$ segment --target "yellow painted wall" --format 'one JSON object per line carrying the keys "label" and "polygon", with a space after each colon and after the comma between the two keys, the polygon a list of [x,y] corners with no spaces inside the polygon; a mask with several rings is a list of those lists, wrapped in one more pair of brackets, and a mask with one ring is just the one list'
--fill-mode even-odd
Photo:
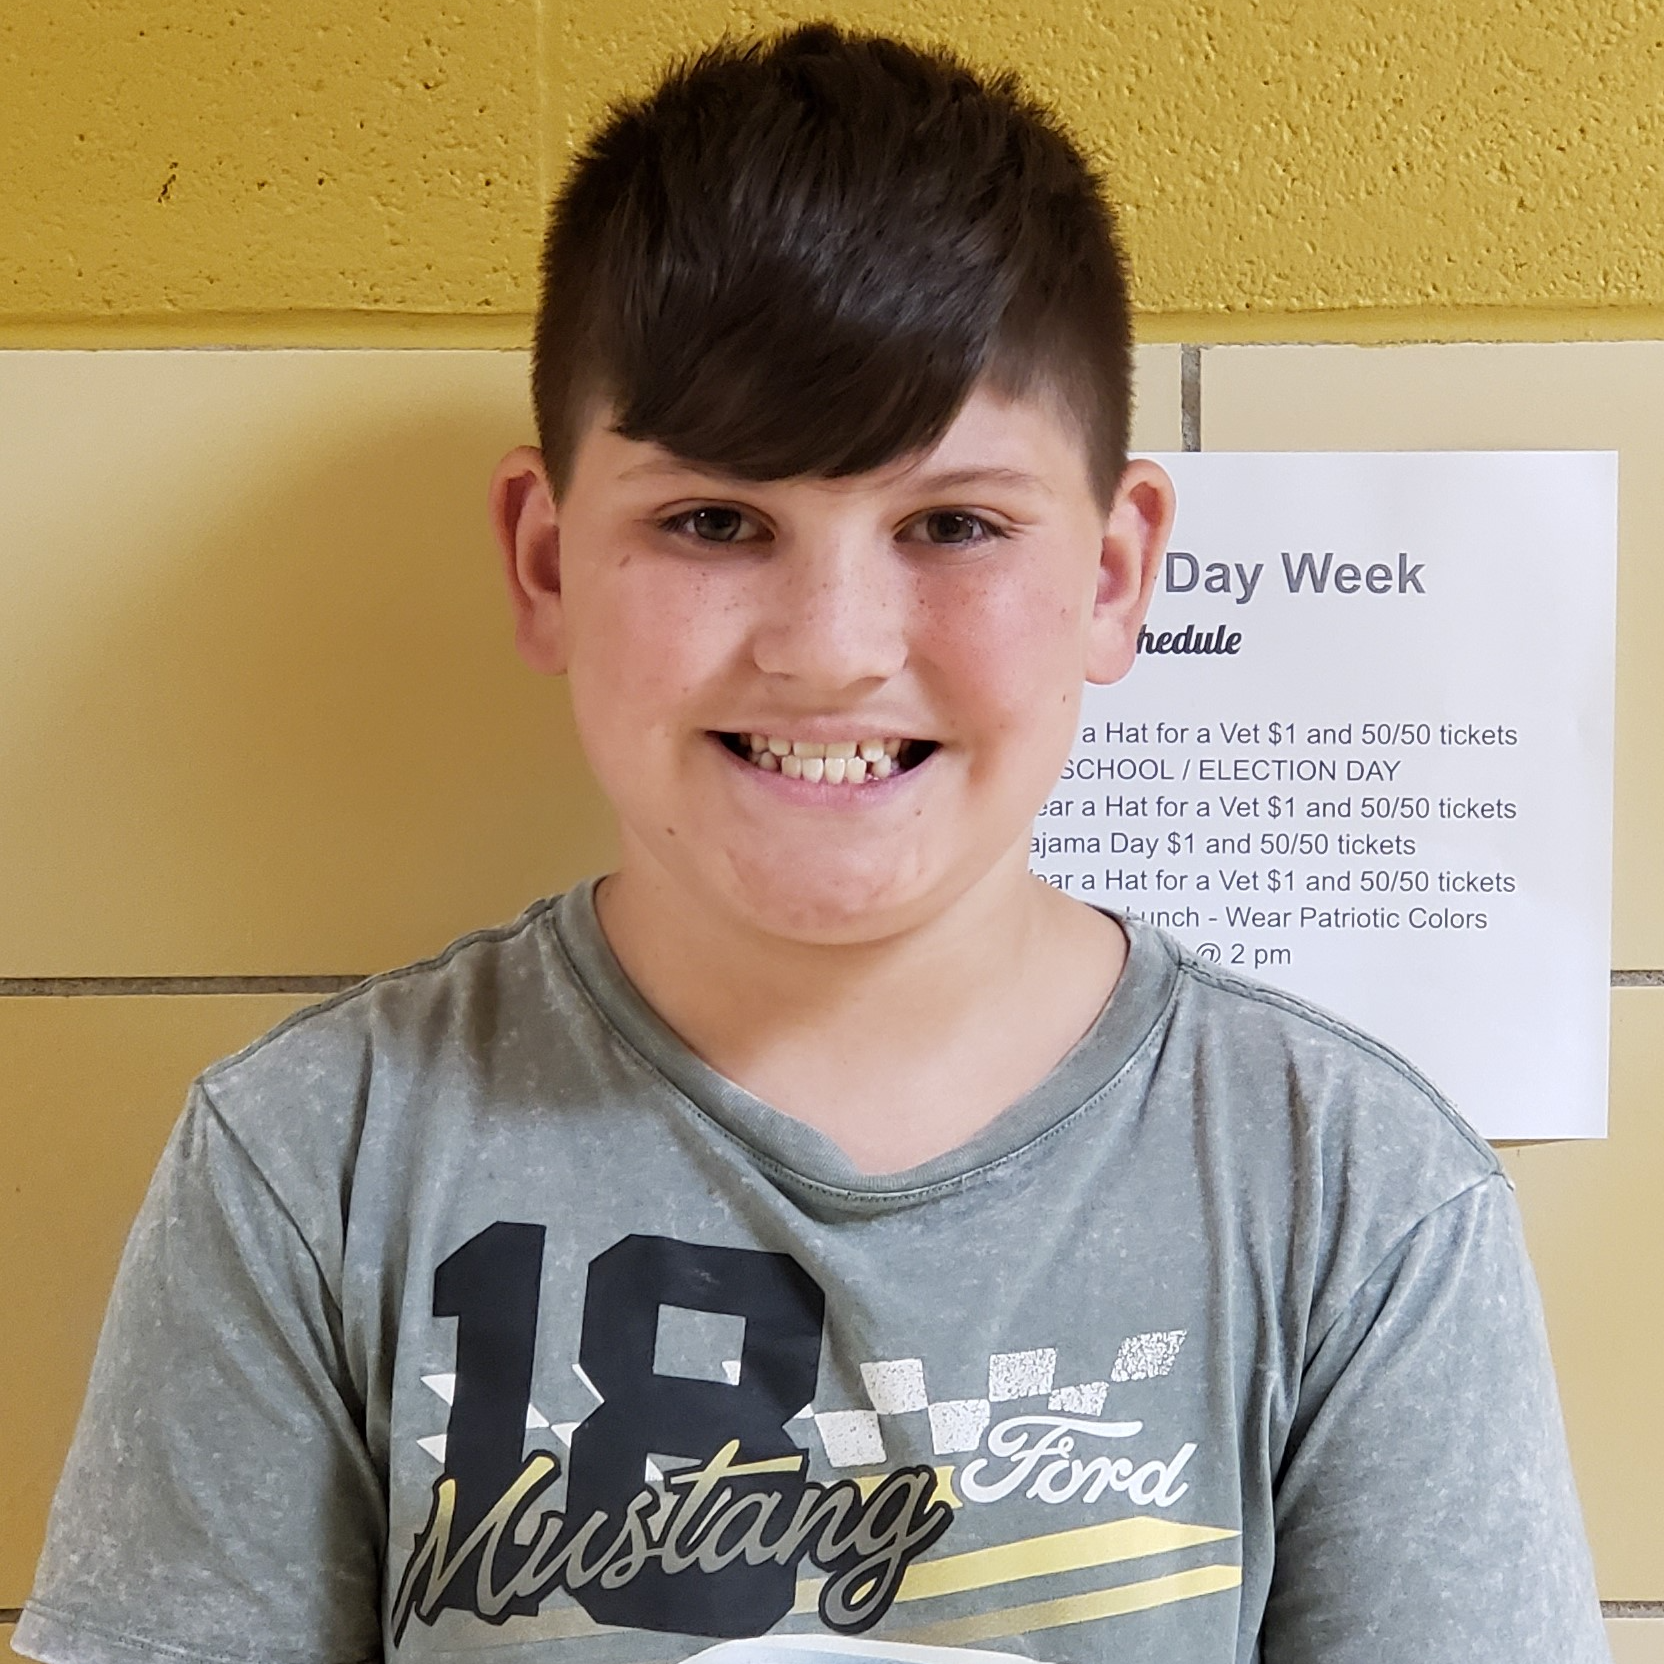
{"label": "yellow painted wall", "polygon": [[544,189],[606,98],[637,87],[666,55],[702,44],[727,24],[743,32],[820,15],[957,44],[978,62],[1015,64],[1062,111],[1119,182],[1146,339],[1634,336],[1664,333],[1664,239],[1657,234],[1664,158],[1664,11],[1647,0],[1053,0],[668,0],[259,0],[13,0],[0,15],[0,342],[514,342],[525,335]]}

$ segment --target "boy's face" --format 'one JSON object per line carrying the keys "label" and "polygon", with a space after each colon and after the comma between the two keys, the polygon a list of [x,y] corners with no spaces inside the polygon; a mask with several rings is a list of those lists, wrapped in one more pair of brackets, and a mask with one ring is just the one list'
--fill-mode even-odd
{"label": "boy's face", "polygon": [[524,448],[503,461],[492,492],[523,657],[538,670],[568,675],[580,740],[622,824],[624,882],[647,880],[660,897],[804,943],[870,942],[930,921],[967,896],[1025,884],[1030,822],[1056,781],[1074,738],[1083,681],[1112,682],[1129,669],[1173,513],[1172,484],[1154,463],[1130,462],[1107,514],[1092,501],[1082,444],[1047,402],[1004,400],[978,389],[933,450],[858,477],[751,483],[721,476],[611,431],[602,413],[583,434],[563,501],[553,503],[538,453]]}

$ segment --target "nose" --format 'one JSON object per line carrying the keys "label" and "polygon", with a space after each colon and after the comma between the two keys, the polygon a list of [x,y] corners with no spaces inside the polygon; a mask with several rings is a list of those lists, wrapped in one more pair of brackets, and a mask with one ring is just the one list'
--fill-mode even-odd
{"label": "nose", "polygon": [[825,697],[889,680],[906,664],[910,579],[894,550],[853,534],[826,533],[800,540],[770,561],[765,597],[753,638],[753,660],[765,674],[791,679],[802,690]]}

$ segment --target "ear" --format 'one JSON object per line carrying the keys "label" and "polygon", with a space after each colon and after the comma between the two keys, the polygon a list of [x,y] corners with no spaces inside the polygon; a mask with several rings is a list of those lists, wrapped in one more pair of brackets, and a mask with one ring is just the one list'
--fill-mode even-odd
{"label": "ear", "polygon": [[517,651],[532,669],[548,674],[564,673],[567,663],[564,609],[561,588],[558,512],[541,453],[534,447],[522,445],[505,456],[493,475],[490,491],[490,516],[502,559],[515,625]]}
{"label": "ear", "polygon": [[1175,515],[1175,490],[1170,476],[1156,462],[1133,458],[1124,468],[1104,527],[1086,662],[1087,681],[1097,684],[1112,683],[1125,675],[1134,663],[1138,635],[1148,610]]}

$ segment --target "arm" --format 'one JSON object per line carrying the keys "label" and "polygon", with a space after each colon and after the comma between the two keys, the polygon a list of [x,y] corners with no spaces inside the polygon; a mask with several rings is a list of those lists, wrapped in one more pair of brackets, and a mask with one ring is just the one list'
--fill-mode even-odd
{"label": "arm", "polygon": [[1264,1664],[1364,1664],[1387,1659],[1442,1664],[1604,1664],[1609,1659],[1555,1390],[1539,1301],[1510,1184],[1500,1175],[1487,1177],[1434,1211],[1395,1246],[1310,1353],[1276,1495],[1276,1564],[1261,1642]]}
{"label": "arm", "polygon": [[170,1139],[129,1238],[107,1313],[83,1411],[55,1500],[33,1594],[14,1638],[16,1650],[55,1664],[185,1664],[197,1658],[225,1664],[353,1664],[380,1656],[379,1583],[385,1520],[382,1485],[362,1438],[362,1406],[344,1361],[337,1293],[287,1210],[199,1086]]}

